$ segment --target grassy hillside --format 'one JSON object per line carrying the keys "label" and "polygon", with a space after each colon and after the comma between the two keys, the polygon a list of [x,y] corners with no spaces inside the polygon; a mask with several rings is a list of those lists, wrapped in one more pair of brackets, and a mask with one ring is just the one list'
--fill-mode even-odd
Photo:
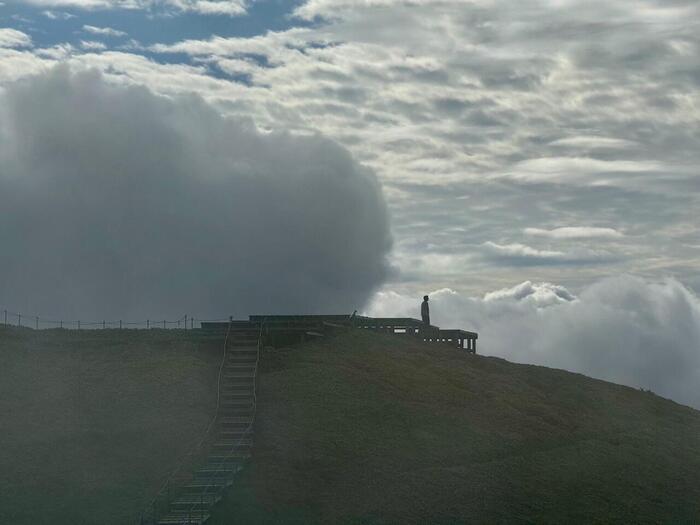
{"label": "grassy hillside", "polygon": [[693,523],[700,521],[700,413],[650,394],[558,370],[514,364],[499,359],[468,355],[442,346],[432,346],[387,335],[357,332],[287,350],[266,351],[263,359],[258,394],[259,405],[253,466],[212,517],[211,524],[260,523]]}
{"label": "grassy hillside", "polygon": [[223,336],[181,331],[143,330],[70,331],[64,330],[38,331],[0,327],[0,523],[25,524],[133,524],[148,500],[177,461],[199,438],[215,406],[215,381],[223,344]]}

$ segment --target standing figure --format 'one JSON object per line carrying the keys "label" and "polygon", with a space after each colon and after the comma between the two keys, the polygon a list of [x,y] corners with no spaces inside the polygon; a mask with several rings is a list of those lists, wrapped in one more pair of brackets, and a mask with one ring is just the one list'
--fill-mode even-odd
{"label": "standing figure", "polygon": [[430,320],[429,303],[428,305],[429,298],[426,294],[423,298],[423,301],[421,305],[421,315],[423,324],[427,326],[430,325]]}

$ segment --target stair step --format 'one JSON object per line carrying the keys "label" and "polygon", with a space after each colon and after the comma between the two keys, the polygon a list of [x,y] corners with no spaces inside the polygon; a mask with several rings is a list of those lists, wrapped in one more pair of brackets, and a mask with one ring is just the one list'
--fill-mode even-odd
{"label": "stair step", "polygon": [[220,393],[221,399],[233,399],[250,398],[251,400],[255,397],[253,387],[247,388],[231,389],[224,391]]}
{"label": "stair step", "polygon": [[223,377],[226,381],[231,380],[235,380],[246,379],[253,380],[255,376],[254,374],[243,372],[226,372]]}
{"label": "stair step", "polygon": [[231,451],[227,452],[217,451],[211,451],[207,456],[206,461],[201,468],[209,469],[221,467],[224,467],[236,469],[240,469],[245,459],[247,459],[249,455],[249,451]]}
{"label": "stair step", "polygon": [[249,417],[221,417],[218,422],[221,426],[229,429],[234,428],[247,429],[252,423],[252,419]]}
{"label": "stair step", "polygon": [[247,449],[253,446],[253,440],[249,438],[241,438],[235,439],[224,440],[216,442],[212,446],[212,448],[219,449],[223,448],[226,449]]}
{"label": "stair step", "polygon": [[231,416],[243,416],[252,415],[254,411],[254,407],[251,403],[241,404],[230,404],[222,403],[219,410],[222,415]]}
{"label": "stair step", "polygon": [[171,502],[170,505],[173,510],[177,510],[182,507],[189,508],[193,510],[198,510],[202,508],[209,508],[221,498],[218,494],[210,493],[205,494],[188,496],[182,496]]}
{"label": "stair step", "polygon": [[253,387],[255,382],[255,376],[249,375],[250,376],[238,377],[224,377],[224,381],[222,383],[222,388],[229,389],[233,389],[240,388],[243,386]]}
{"label": "stair step", "polygon": [[[230,478],[241,470],[241,466],[233,461],[226,464],[216,464],[201,466],[195,473],[195,479],[199,480],[204,479],[220,478],[218,479]],[[244,458],[238,458],[239,461]]]}
{"label": "stair step", "polygon": [[211,469],[212,466],[218,466],[225,465],[233,469],[234,467],[236,472],[242,468],[242,462],[252,457],[250,451],[237,451],[224,454],[213,454],[209,455],[209,462],[206,467],[201,467]]}
{"label": "stair step", "polygon": [[157,520],[157,525],[202,525],[208,520],[209,516],[208,512],[203,513],[199,512],[194,513],[186,511],[179,512],[175,511],[172,511]]}
{"label": "stair step", "polygon": [[230,355],[227,358],[226,363],[244,363],[249,362],[254,365],[257,361],[257,354],[253,353],[248,354],[247,352],[246,354],[236,355]]}
{"label": "stair step", "polygon": [[221,414],[228,416],[253,416],[253,407],[225,407],[221,409]]}
{"label": "stair step", "polygon": [[253,400],[252,396],[238,397],[230,397],[222,397],[221,402],[221,406],[229,407],[233,407],[252,406],[253,404]]}
{"label": "stair step", "polygon": [[221,396],[233,396],[244,395],[253,396],[254,392],[254,383],[250,382],[240,383],[237,382],[232,384],[222,384],[222,387],[227,387],[221,389]]}
{"label": "stair step", "polygon": [[229,485],[230,481],[226,479],[218,477],[212,478],[199,478],[194,481],[189,483],[182,488],[186,491],[194,493],[195,491],[206,489],[211,490],[220,489],[225,487]]}
{"label": "stair step", "polygon": [[245,436],[251,436],[251,438],[254,434],[253,428],[249,430],[245,429],[238,430],[220,430],[218,434],[223,440],[232,439],[237,439],[241,438]]}
{"label": "stair step", "polygon": [[257,367],[255,363],[229,363],[225,364],[225,368],[227,372],[251,372],[255,371]]}
{"label": "stair step", "polygon": [[253,405],[254,398],[255,397],[249,394],[243,395],[236,395],[234,396],[222,395],[220,402],[220,406],[242,406]]}
{"label": "stair step", "polygon": [[253,406],[253,401],[254,397],[250,395],[240,396],[230,396],[222,395],[221,398],[220,406],[229,408],[234,407],[238,407]]}
{"label": "stair step", "polygon": [[230,390],[239,390],[242,388],[253,388],[253,380],[252,376],[250,379],[240,379],[236,380],[230,379],[221,383],[221,387]]}

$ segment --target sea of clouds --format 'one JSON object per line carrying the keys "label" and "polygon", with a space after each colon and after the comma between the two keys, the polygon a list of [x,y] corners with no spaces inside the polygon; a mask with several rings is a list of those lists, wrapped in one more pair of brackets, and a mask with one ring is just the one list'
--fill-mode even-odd
{"label": "sea of clouds", "polygon": [[[622,384],[651,390],[660,395],[700,409],[700,298],[678,281],[671,279],[654,282],[630,275],[604,279],[587,287],[576,296],[563,287],[548,283],[534,283],[527,281],[513,287],[488,293],[481,297],[468,297],[447,288],[431,292],[431,322],[442,327],[462,328],[479,332],[478,353],[502,357],[515,362],[536,364],[563,369]],[[366,311],[369,315],[418,317],[420,299],[385,290],[377,294]]]}

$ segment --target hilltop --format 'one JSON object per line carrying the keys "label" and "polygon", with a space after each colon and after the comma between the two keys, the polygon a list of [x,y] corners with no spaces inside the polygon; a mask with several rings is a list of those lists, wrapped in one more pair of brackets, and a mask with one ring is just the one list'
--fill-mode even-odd
{"label": "hilltop", "polygon": [[258,414],[253,466],[212,516],[211,524],[300,522],[304,523],[696,523],[700,518],[700,413],[652,394],[550,368],[515,364],[496,358],[468,354],[443,346],[390,335],[355,331],[321,342],[285,349],[267,350],[263,356],[258,385]]}
{"label": "hilltop", "polygon": [[[355,330],[314,342],[263,351],[258,380],[258,406],[253,461],[212,514],[211,525],[242,523],[693,523],[700,520],[700,413],[652,394],[558,370],[512,363],[399,336]],[[0,329],[0,523],[133,524],[164,478],[199,438],[214,410],[223,334],[203,331],[125,330],[87,331]]]}

